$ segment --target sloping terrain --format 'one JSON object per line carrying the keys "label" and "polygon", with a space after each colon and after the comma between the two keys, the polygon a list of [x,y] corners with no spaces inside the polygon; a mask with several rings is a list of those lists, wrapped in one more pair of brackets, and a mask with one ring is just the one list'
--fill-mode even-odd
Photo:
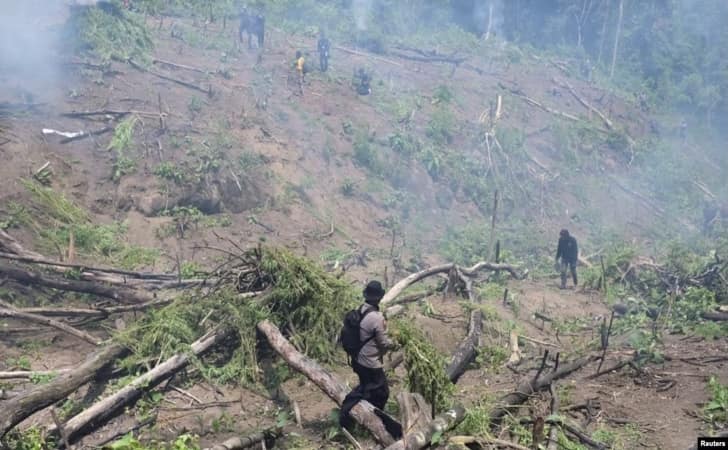
{"label": "sloping terrain", "polygon": [[[542,350],[558,351],[568,360],[599,342],[599,327],[612,311],[603,292],[584,288],[564,291],[542,274],[551,263],[558,229],[568,227],[580,240],[584,256],[598,251],[612,235],[625,241],[649,239],[653,224],[665,221],[668,206],[630,183],[634,152],[649,134],[649,117],[630,102],[575,75],[568,64],[496,44],[485,55],[474,55],[459,65],[420,61],[335,46],[329,73],[308,73],[303,96],[297,95],[291,65],[295,49],[308,49],[314,61],[315,40],[271,30],[262,57],[236,44],[233,31],[214,24],[201,29],[181,18],[154,28],[154,62],[137,68],[123,61],[100,66],[70,59],[63,77],[25,102],[23,80],[8,74],[1,90],[0,135],[9,141],[0,146],[0,210],[3,228],[20,242],[54,260],[171,273],[187,279],[199,270],[214,271],[223,252],[265,244],[288,247],[354,283],[387,277],[389,285],[412,272],[457,257],[462,264],[489,258],[493,236],[485,235],[494,212],[504,260],[527,267],[541,276],[531,280],[479,280],[486,318],[482,356],[456,385],[455,398],[471,410],[513,390],[519,380],[537,370]],[[561,404],[584,429],[617,448],[685,449],[705,427],[699,411],[709,397],[705,382],[711,374],[728,383],[724,356],[728,342],[668,335],[663,341],[664,363],[630,367],[593,379],[586,378],[596,363],[559,381]],[[187,374],[175,378],[176,389],[160,389],[159,398],[139,402],[134,412],[115,419],[77,445],[93,446],[135,423],[150,408],[158,410],[155,428],[140,432],[144,438],[171,440],[187,431],[199,435],[202,447],[277,423],[282,406],[262,387],[245,389],[202,382],[185,384]],[[77,366],[94,347],[53,330],[24,329],[21,321],[5,320],[2,325],[0,369],[52,370]],[[295,374],[282,385],[287,397],[301,409],[301,428],[287,421],[279,448],[342,448],[349,443],[339,436],[331,412],[335,405],[304,377]],[[435,294],[410,307],[408,315],[443,354],[450,354],[467,332],[468,314],[459,300]],[[88,214],[87,220],[67,221],[55,214],[60,197],[42,196],[44,183]],[[374,68],[373,95],[360,97],[351,87],[351,74],[361,65]],[[86,247],[78,224],[113,230],[114,245]],[[513,370],[506,368],[510,328],[522,336],[523,363]],[[615,335],[605,366],[632,354],[631,335]],[[18,306],[35,306],[32,288],[19,284],[1,294]],[[42,129],[89,132],[109,128],[102,133],[64,143],[62,136],[41,133]],[[528,401],[529,417],[548,417],[548,394]],[[65,403],[70,411],[95,394],[92,386]],[[51,425],[50,413],[44,410],[21,425]],[[405,367],[397,367],[392,392],[404,389]],[[329,368],[343,380],[356,382],[343,363]],[[12,382],[2,388],[16,394],[33,384]],[[530,425],[512,427],[526,443]],[[85,306],[86,298],[66,299],[64,306]],[[120,328],[138,318],[137,313],[125,313]],[[93,325],[92,334],[107,337],[107,328]],[[511,290],[507,305],[500,300],[503,287]],[[47,161],[53,173],[37,172]],[[539,321],[536,311],[553,321]],[[688,228],[696,221],[681,217]],[[499,95],[503,110],[496,114]],[[55,228],[71,233],[49,233]]]}

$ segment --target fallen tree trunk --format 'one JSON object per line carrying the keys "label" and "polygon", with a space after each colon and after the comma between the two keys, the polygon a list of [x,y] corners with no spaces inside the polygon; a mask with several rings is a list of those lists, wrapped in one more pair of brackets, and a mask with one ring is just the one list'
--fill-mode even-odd
{"label": "fallen tree trunk", "polygon": [[34,413],[63,399],[83,385],[95,378],[100,371],[113,361],[122,357],[127,353],[127,349],[119,345],[113,344],[102,349],[81,365],[74,369],[62,374],[47,384],[40,385],[1,404],[0,407],[6,417],[0,420],[0,439],[16,425]]}
{"label": "fallen tree trunk", "polygon": [[211,97],[212,91],[211,86],[207,89],[202,88],[194,84],[166,75],[147,69],[135,62],[131,59],[127,59],[128,63],[138,70],[142,72],[146,72],[157,77],[180,85],[206,94]]}
{"label": "fallen tree trunk", "polygon": [[701,315],[703,319],[713,321],[728,321],[728,313],[721,312],[717,311],[706,311],[701,314]]}
{"label": "fallen tree trunk", "polygon": [[241,437],[233,437],[221,443],[205,449],[206,450],[238,450],[252,447],[261,442],[279,437],[282,433],[281,429],[277,427],[272,427],[270,428]]}
{"label": "fallen tree trunk", "polygon": [[508,360],[506,364],[509,367],[514,368],[520,364],[522,359],[522,354],[519,347],[518,342],[518,335],[515,330],[511,330],[509,336],[509,344],[511,352]]}
{"label": "fallen tree trunk", "polygon": [[59,317],[93,317],[104,318],[114,314],[143,310],[151,307],[162,306],[172,302],[174,298],[170,297],[155,300],[143,303],[99,308],[61,308],[39,307],[24,308],[19,311],[35,314],[42,316]]}
{"label": "fallen tree trunk", "polygon": [[469,268],[459,267],[452,263],[435,266],[410,275],[396,283],[385,295],[379,304],[386,304],[392,301],[411,285],[425,278],[441,273],[448,273],[454,269],[459,269],[464,275],[472,277],[479,271],[484,269],[496,271],[502,270],[509,272],[515,279],[522,279],[523,275],[518,273],[517,269],[513,266],[508,264],[500,264],[485,262],[480,262]]}
{"label": "fallen tree trunk", "polygon": [[482,310],[478,308],[471,311],[468,334],[462,342],[457,347],[446,370],[447,375],[451,382],[456,383],[459,378],[465,371],[468,365],[476,357],[479,342],[482,334],[483,326],[482,322],[483,318]]}
{"label": "fallen tree trunk", "polygon": [[53,319],[30,313],[21,311],[6,303],[7,302],[0,301],[0,306],[5,307],[0,309],[0,317],[12,318],[31,322],[51,327],[90,343],[94,345],[99,345],[101,340],[85,332]]}
{"label": "fallen tree trunk", "polygon": [[17,379],[30,379],[40,377],[51,377],[66,373],[70,371],[70,369],[60,369],[58,370],[36,371],[26,371],[22,370],[10,371],[4,371],[0,372],[0,380]]}
{"label": "fallen tree trunk", "polygon": [[102,424],[106,422],[124,406],[137,400],[142,393],[151,389],[189,364],[192,357],[202,355],[231,334],[231,329],[223,329],[209,333],[191,344],[189,353],[180,353],[173,356],[146,373],[136,378],[120,390],[113,394],[96,402],[91,406],[63,424],[63,429],[70,442],[79,439],[84,431]]}
{"label": "fallen tree trunk", "polygon": [[122,302],[128,302],[130,301],[142,303],[154,300],[154,296],[147,293],[133,290],[126,288],[106,286],[98,283],[49,277],[40,273],[3,264],[0,264],[0,275],[21,283],[28,284],[34,284],[65,291],[79,292],[92,294]]}
{"label": "fallen tree trunk", "polygon": [[529,377],[521,381],[513,392],[502,397],[499,402],[502,406],[496,408],[491,412],[490,417],[491,426],[497,426],[506,415],[523,403],[534,393],[546,389],[553,381],[564,377],[575,371],[579,370],[591,362],[597,360],[599,356],[591,355],[580,359],[568,364],[563,364],[554,372],[533,379]]}
{"label": "fallen tree trunk", "polygon": [[406,434],[402,439],[388,446],[385,450],[418,450],[427,447],[431,442],[433,436],[437,433],[443,433],[448,430],[453,428],[465,418],[465,409],[459,405],[439,415],[429,423],[428,427],[424,430]]}
{"label": "fallen tree trunk", "polygon": [[[331,374],[325,370],[315,361],[298,352],[282,334],[276,326],[268,320],[259,323],[257,328],[264,335],[271,346],[292,368],[300,372],[308,378],[338,405],[340,406],[348,393],[348,388]],[[392,444],[394,440],[391,435],[387,432],[381,419],[374,412],[376,408],[368,402],[362,400],[353,407],[350,414],[353,419],[370,431],[378,442],[384,445]]]}

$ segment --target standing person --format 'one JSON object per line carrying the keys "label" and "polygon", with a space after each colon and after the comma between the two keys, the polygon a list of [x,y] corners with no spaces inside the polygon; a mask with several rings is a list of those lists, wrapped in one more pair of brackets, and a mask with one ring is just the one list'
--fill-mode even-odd
{"label": "standing person", "polygon": [[389,397],[389,391],[388,382],[383,367],[383,356],[387,350],[393,349],[394,345],[388,337],[385,318],[379,310],[379,304],[385,293],[380,281],[370,281],[363,291],[365,302],[356,309],[348,313],[345,319],[341,335],[341,341],[351,360],[350,365],[359,378],[359,385],[348,394],[342,403],[340,419],[341,426],[345,427],[351,424],[350,411],[361,399],[369,402],[379,410],[377,415],[381,418],[388,431],[395,437],[402,434],[401,425],[382,412]]}
{"label": "standing person", "polygon": [[320,60],[320,69],[322,72],[326,72],[328,67],[328,63],[330,48],[330,43],[329,39],[325,35],[323,31],[321,31],[317,46],[319,54]]}
{"label": "standing person", "polygon": [[560,232],[556,257],[556,263],[559,269],[561,278],[560,289],[566,289],[567,275],[567,270],[570,270],[573,280],[574,286],[577,286],[577,279],[576,266],[578,259],[578,247],[576,239],[569,234],[568,230],[562,229]]}
{"label": "standing person", "polygon": [[305,66],[305,59],[301,51],[296,51],[296,60],[295,65],[296,69],[299,92],[300,95],[303,96],[304,72]]}
{"label": "standing person", "polygon": [[253,17],[252,22],[252,28],[253,34],[255,34],[257,38],[258,48],[262,51],[264,47],[265,27],[265,18],[262,13],[258,13]]}

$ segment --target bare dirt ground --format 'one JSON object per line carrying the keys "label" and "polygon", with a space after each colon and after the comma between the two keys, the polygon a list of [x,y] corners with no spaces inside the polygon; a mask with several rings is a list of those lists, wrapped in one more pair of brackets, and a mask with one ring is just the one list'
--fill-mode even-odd
{"label": "bare dirt ground", "polygon": [[[302,97],[294,96],[287,83],[291,56],[297,47],[314,48],[313,40],[293,43],[279,31],[272,31],[261,67],[255,68],[253,51],[221,56],[220,51],[195,48],[171,37],[168,23],[158,34],[155,57],[209,70],[211,75],[152,66],[156,70],[202,86],[213,85],[212,98],[115,62],[112,66],[120,74],[70,73],[53,89],[39,94],[37,111],[2,122],[11,141],[0,147],[0,207],[28,196],[17,181],[50,160],[54,171],[53,186],[92,211],[97,222],[126,221],[131,244],[162,248],[166,256],[149,269],[170,270],[176,259],[193,259],[204,266],[215,259],[215,252],[201,248],[218,242],[213,230],[246,248],[262,239],[314,257],[329,249],[368,250],[368,265],[353,265],[347,276],[356,281],[381,276],[386,266],[391,280],[405,275],[392,270],[389,258],[391,233],[379,224],[391,215],[383,199],[394,190],[386,184],[376,196],[359,189],[354,196],[345,196],[339,187],[348,179],[358,186],[371,184],[373,176],[352,162],[352,136],[343,131],[343,122],[351,122],[384,139],[397,125],[378,106],[389,93],[424,96],[443,82],[456,87],[458,118],[474,123],[502,84],[519,87],[524,94],[545,99],[555,108],[581,113],[579,103],[564,92],[550,95],[543,81],[562,74],[555,68],[545,69],[531,60],[515,67],[482,57],[485,76],[460,68],[448,79],[452,67],[393,60],[376,62],[379,82],[372,97],[359,97],[347,86],[354,67],[374,61],[370,55],[355,55],[341,51],[334,54],[331,74],[311,74]],[[668,362],[647,365],[640,373],[628,368],[589,381],[584,377],[597,370],[594,364],[560,382],[571,405],[598,400],[594,417],[574,416],[590,431],[603,427],[625,436],[625,425],[636,425],[623,448],[683,449],[691,444],[702,425],[696,413],[707,398],[705,379],[712,374],[728,383],[727,362],[696,363],[686,359],[693,356],[726,355],[727,340],[710,341],[669,335],[664,342]],[[155,230],[172,219],[142,214],[141,205],[162,189],[152,170],[163,161],[181,161],[190,142],[202,141],[223,127],[234,143],[226,156],[233,160],[249,149],[264,155],[268,165],[241,181],[246,188],[226,201],[237,205],[230,227],[196,230],[184,239],[171,236],[160,240]],[[599,294],[575,290],[559,291],[551,281],[510,282],[512,305],[488,298],[484,303],[498,315],[485,326],[491,345],[507,346],[506,324],[512,321],[523,336],[552,344],[548,348],[572,357],[574,349],[598,338],[598,326],[610,312]],[[219,442],[227,437],[274,423],[280,408],[267,392],[196,385],[165,392],[154,431],[143,433],[146,437],[169,438],[185,432],[200,434],[202,446]],[[59,116],[63,112],[103,109],[159,110],[158,98],[166,115],[166,131],[159,131],[156,119],[143,116],[134,157],[138,158],[137,171],[117,183],[110,179],[114,157],[107,149],[109,134],[61,145],[56,136],[42,137],[39,129],[47,127],[65,131],[100,128],[105,125]],[[406,189],[416,194],[421,205],[433,205],[416,211],[419,223],[405,225],[405,235],[423,250],[421,265],[441,262],[435,249],[446,228],[484,217],[472,203],[455,195],[448,210],[434,205],[439,186],[421,167],[410,168]],[[44,370],[71,367],[83,361],[92,348],[51,331],[18,331],[24,324],[8,321],[0,331],[0,370],[14,369],[19,357],[29,358],[31,369]],[[518,369],[473,367],[458,382],[456,398],[468,406],[510,392],[520,379],[536,369],[544,346],[524,341],[524,361]],[[309,439],[300,448],[334,448],[342,445],[325,439],[334,405],[307,380],[297,375],[283,385],[287,395],[301,407],[302,429],[290,424],[286,430]],[[419,306],[411,307],[411,315],[444,354],[452,351],[467,331],[467,316],[455,299],[428,298],[435,311],[427,316]],[[548,124],[548,115],[509,98],[504,123],[522,128],[529,137],[528,152],[555,174],[560,170],[557,151],[539,132]],[[614,226],[648,222],[655,217],[615,187],[600,194]],[[643,118],[620,99],[611,98],[608,106],[615,117],[632,125],[636,134]],[[561,199],[560,212],[544,219],[543,228],[551,230],[578,212],[579,205],[567,196]],[[81,445],[91,446],[135,422],[132,412],[111,422]],[[562,323],[578,318],[584,329],[556,335],[553,325],[534,318],[537,310]],[[424,132],[429,104],[425,101],[424,112],[413,120],[413,132]],[[534,415],[546,415],[547,397],[529,402]],[[18,88],[1,89],[2,101],[17,102]],[[353,385],[355,379],[343,363],[333,371]],[[42,412],[23,424],[50,424],[50,416]],[[393,393],[404,387],[401,367],[393,376]],[[12,233],[31,247],[33,235],[23,229]],[[611,351],[628,354],[624,339],[616,338]],[[658,392],[660,378],[676,381],[668,390]],[[574,80],[592,98],[601,93]],[[203,104],[198,112],[189,111],[193,97]],[[223,66],[232,72],[228,79],[214,73]],[[256,110],[255,101],[264,97],[268,107]],[[11,392],[27,388],[30,384],[12,383]],[[230,185],[231,176],[221,172],[219,182]],[[571,223],[576,231],[588,232],[583,224]],[[467,144],[455,138],[453,148]],[[280,448],[296,446],[294,439]],[[326,237],[333,222],[336,232]],[[5,86],[18,86],[19,79]]]}

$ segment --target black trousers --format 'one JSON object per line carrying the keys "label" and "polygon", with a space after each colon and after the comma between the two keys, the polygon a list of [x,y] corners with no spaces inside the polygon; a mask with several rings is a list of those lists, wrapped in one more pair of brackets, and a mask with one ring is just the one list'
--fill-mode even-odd
{"label": "black trousers", "polygon": [[[367,368],[362,366],[353,360],[352,367],[359,379],[359,385],[350,392],[345,398],[342,404],[340,416],[340,425],[343,427],[350,427],[353,422],[349,414],[351,410],[359,401],[363,400],[367,401],[380,410],[383,410],[389,397],[389,389],[386,376],[382,368],[376,369]],[[382,419],[386,429],[395,437],[400,436],[402,432],[401,427],[398,423],[389,417],[382,413],[377,415]]]}

